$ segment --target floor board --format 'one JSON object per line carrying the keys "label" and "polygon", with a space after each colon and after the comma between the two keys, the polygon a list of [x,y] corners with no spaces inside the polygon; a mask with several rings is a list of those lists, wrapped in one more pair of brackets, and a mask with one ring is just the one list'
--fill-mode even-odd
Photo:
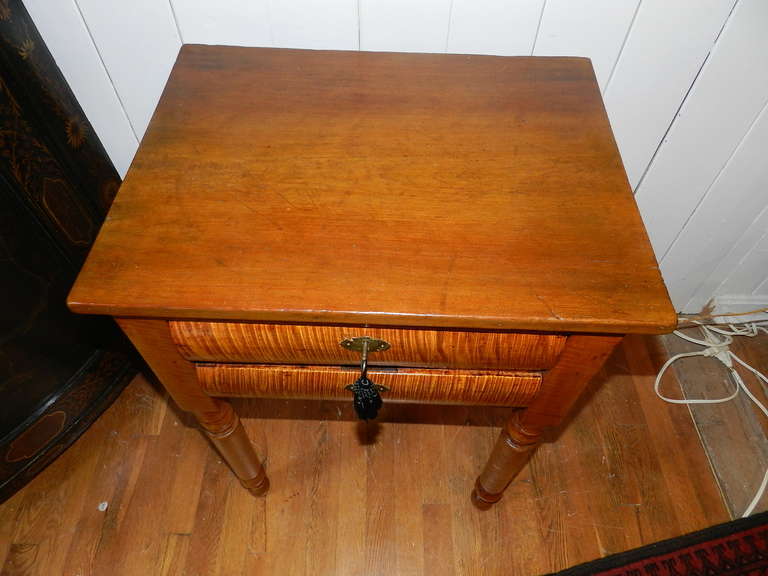
{"label": "floor board", "polygon": [[[0,564],[3,574],[107,574],[111,576],[147,574],[432,575],[540,574],[728,520],[729,513],[687,408],[663,403],[652,393],[654,375],[666,353],[659,338],[629,337],[610,359],[557,442],[543,445],[494,509],[482,513],[470,505],[471,486],[491,448],[506,410],[386,404],[380,423],[358,424],[348,403],[250,400],[236,403],[250,437],[266,457],[272,488],[265,500],[247,495],[203,438],[157,389],[139,376],[113,405],[72,447],[25,488],[0,507]],[[679,387],[671,374],[667,387]],[[764,360],[758,351],[742,351]]]}
{"label": "floor board", "polygon": [[[690,410],[730,514],[734,517],[740,516],[751,501],[768,465],[768,442],[766,436],[768,421],[741,392],[733,401],[719,404],[691,405]],[[706,398],[713,399],[728,396],[734,391],[735,383],[724,366],[714,358],[693,358],[679,360],[674,365],[675,378],[679,381],[686,398]],[[762,334],[754,338],[736,337],[730,349],[741,359],[768,374],[768,335]],[[742,367],[735,365],[750,391],[768,408],[768,400],[757,378]],[[665,336],[663,341],[670,355],[685,352],[702,350],[702,347],[672,336]],[[693,337],[702,339],[703,335],[695,328],[686,331]],[[768,497],[764,497],[757,510],[765,510],[768,504]]]}

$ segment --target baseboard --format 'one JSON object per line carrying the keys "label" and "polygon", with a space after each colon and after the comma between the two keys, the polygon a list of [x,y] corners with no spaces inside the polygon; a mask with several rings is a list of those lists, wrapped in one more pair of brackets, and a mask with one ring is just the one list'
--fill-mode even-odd
{"label": "baseboard", "polygon": [[[712,302],[713,306],[708,312],[713,315],[719,316],[725,314],[742,314],[753,310],[768,309],[768,295],[724,295],[715,297]],[[719,319],[725,322],[731,321],[736,322],[761,321],[768,320],[768,312],[761,312],[753,314],[734,316],[726,316]]]}

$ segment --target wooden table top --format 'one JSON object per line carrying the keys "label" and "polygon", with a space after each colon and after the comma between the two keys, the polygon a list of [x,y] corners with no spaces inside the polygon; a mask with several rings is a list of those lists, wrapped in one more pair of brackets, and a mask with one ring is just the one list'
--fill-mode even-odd
{"label": "wooden table top", "polygon": [[675,317],[624,172],[589,60],[585,59],[310,51],[184,45],[146,135],[68,302],[75,312],[133,316],[593,332],[664,332],[675,326]]}

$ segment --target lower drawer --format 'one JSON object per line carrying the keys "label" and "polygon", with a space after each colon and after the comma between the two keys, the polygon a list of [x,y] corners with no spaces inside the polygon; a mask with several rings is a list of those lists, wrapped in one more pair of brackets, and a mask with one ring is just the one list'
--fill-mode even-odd
{"label": "lower drawer", "polygon": [[[527,406],[539,390],[541,375],[535,372],[450,370],[432,369],[393,368],[369,367],[368,374],[370,380],[389,389],[381,394],[384,400],[423,403],[510,406]],[[344,388],[359,376],[359,368],[328,366],[268,365],[240,364],[213,364],[201,363],[196,365],[197,374],[204,391],[211,396],[328,399],[351,400],[351,393]]]}

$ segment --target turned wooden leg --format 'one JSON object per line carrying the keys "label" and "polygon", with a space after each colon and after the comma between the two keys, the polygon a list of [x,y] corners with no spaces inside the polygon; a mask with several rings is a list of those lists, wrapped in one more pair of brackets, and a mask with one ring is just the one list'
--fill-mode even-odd
{"label": "turned wooden leg", "polygon": [[216,400],[220,408],[220,413],[217,418],[211,419],[209,413],[206,420],[198,417],[198,421],[208,437],[240,481],[243,486],[256,496],[260,496],[266,493],[269,487],[269,482],[264,469],[254,450],[252,445],[239,418],[230,404],[226,401]]}
{"label": "turned wooden leg", "polygon": [[505,489],[510,482],[527,463],[532,453],[540,442],[541,436],[537,434],[529,434],[519,428],[519,416],[521,411],[516,411],[510,419],[506,428],[502,430],[491,454],[482,472],[476,481],[472,496],[473,503],[479,508],[485,510],[501,498]]}
{"label": "turned wooden leg", "polygon": [[514,412],[500,435],[485,467],[476,481],[472,496],[473,503],[480,509],[487,509],[500,499],[508,484],[526,464],[546,431],[560,425],[592,378],[599,370],[614,348],[621,340],[621,336],[573,335],[568,337],[565,347],[556,365],[544,374],[539,392],[528,407]]}
{"label": "turned wooden leg", "polygon": [[249,440],[243,426],[231,405],[225,401],[208,396],[199,385],[193,365],[181,356],[171,338],[168,323],[163,320],[117,318],[118,323],[180,408],[194,414],[206,434],[245,488],[255,495],[265,495],[270,485],[264,469]]}

